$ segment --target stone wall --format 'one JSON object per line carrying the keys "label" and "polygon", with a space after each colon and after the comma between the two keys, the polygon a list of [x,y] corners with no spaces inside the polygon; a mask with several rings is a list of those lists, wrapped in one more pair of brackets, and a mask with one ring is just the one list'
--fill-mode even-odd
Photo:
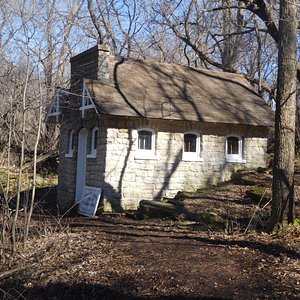
{"label": "stone wall", "polygon": [[74,134],[74,152],[73,157],[67,157],[65,156],[67,152],[68,148],[68,136],[70,128],[69,126],[61,126],[60,137],[60,144],[59,148],[60,154],[59,158],[58,175],[58,181],[57,198],[58,204],[61,210],[65,211],[71,207],[74,203],[75,195],[76,171],[77,163],[75,159],[78,140],[78,134]]}
{"label": "stone wall", "polygon": [[[86,167],[86,185],[94,186],[103,188],[103,204],[106,210],[136,209],[141,199],[160,199],[164,197],[172,197],[180,190],[193,190],[230,179],[231,173],[239,169],[249,169],[259,167],[264,167],[266,163],[267,129],[240,125],[210,124],[205,123],[139,119],[98,116],[97,119],[95,114],[91,114],[87,119],[74,124],[66,124],[62,126],[60,150],[61,154],[60,158],[58,198],[61,203],[70,203],[74,201],[75,191],[77,156],[77,138],[80,128],[84,127],[91,131],[96,125],[99,129],[97,152],[96,158],[87,158]],[[155,130],[156,136],[156,159],[149,160],[137,159],[135,157],[137,146],[137,129],[146,127]],[[186,131],[200,132],[202,139],[202,155],[203,161],[182,161],[182,154],[183,138]],[[244,158],[247,163],[227,163],[225,159],[225,151],[226,137],[229,133],[244,137]],[[67,138],[68,130],[75,127],[75,137],[74,141],[75,149],[73,158],[67,158],[62,154],[67,148]]]}
{"label": "stone wall", "polygon": [[[136,208],[141,199],[160,199],[164,197],[172,197],[180,190],[187,190],[192,191],[203,187],[230,179],[232,173],[239,169],[255,168],[266,165],[267,129],[250,127],[238,125],[225,125],[162,121],[158,120],[135,120],[129,129],[123,127],[128,127],[121,118],[114,128],[107,128],[107,148],[106,153],[105,184],[110,186],[112,191],[117,194],[122,208],[127,209]],[[146,127],[156,130],[156,159],[150,160],[136,159],[135,155],[137,147],[137,128]],[[183,138],[186,131],[195,131],[202,134],[202,155],[203,161],[182,161],[182,154]],[[227,163],[225,159],[225,149],[226,137],[229,133],[244,136],[244,158],[247,163]],[[110,193],[106,190],[107,201],[117,202]]]}
{"label": "stone wall", "polygon": [[[89,111],[85,114],[88,116],[84,119],[81,118],[81,111],[77,110],[72,110],[63,114],[68,115],[67,121],[62,122],[60,129],[60,141],[59,150],[60,154],[59,158],[58,177],[58,182],[57,198],[58,204],[62,211],[64,211],[74,205],[75,198],[76,184],[77,161],[78,147],[78,137],[79,131],[83,128],[88,128],[87,147],[87,155],[90,152],[91,132],[94,127],[99,127],[98,148],[99,152],[105,151],[106,130],[101,125],[101,121],[98,121],[98,115],[93,111]],[[103,169],[105,155],[102,160],[98,156],[95,158],[87,158],[86,163],[86,185],[96,186],[100,186],[99,175]],[[70,130],[74,130],[74,151],[72,156],[66,156],[68,149],[68,137]]]}

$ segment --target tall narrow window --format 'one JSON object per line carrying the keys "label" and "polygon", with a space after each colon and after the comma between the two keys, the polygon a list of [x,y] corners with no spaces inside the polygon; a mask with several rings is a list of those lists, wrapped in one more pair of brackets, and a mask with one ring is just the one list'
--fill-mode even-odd
{"label": "tall narrow window", "polygon": [[98,133],[99,131],[97,127],[94,127],[91,132],[91,136],[90,153],[86,156],[89,158],[95,158],[97,155],[97,149],[98,137]]}
{"label": "tall narrow window", "polygon": [[156,159],[155,154],[155,132],[151,129],[140,129],[139,131],[138,129],[137,146],[137,151],[135,157],[137,159]]}
{"label": "tall narrow window", "polygon": [[246,162],[243,160],[243,139],[239,136],[228,136],[226,140],[226,161],[229,162],[235,162],[242,163]]}
{"label": "tall narrow window", "polygon": [[74,151],[74,130],[70,130],[68,134],[68,143],[67,148],[68,146],[67,153],[64,155],[67,157],[73,157]]}
{"label": "tall narrow window", "polygon": [[92,132],[92,151],[95,152],[97,151],[98,135],[98,128],[94,128]]}
{"label": "tall narrow window", "polygon": [[201,137],[198,133],[190,132],[189,133],[185,133],[184,136],[183,150],[182,159],[187,161],[191,161],[202,160],[201,155]]}

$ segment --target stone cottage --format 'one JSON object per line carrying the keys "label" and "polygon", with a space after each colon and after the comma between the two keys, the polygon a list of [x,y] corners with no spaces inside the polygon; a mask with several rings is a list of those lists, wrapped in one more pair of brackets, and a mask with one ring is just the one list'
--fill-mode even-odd
{"label": "stone cottage", "polygon": [[102,205],[108,210],[136,209],[141,199],[160,199],[173,196],[180,190],[193,190],[230,179],[232,173],[239,169],[248,169],[266,166],[266,154],[268,130],[273,124],[273,113],[245,79],[240,75],[176,65],[146,61],[117,59],[110,55],[108,46],[98,45],[71,58],[71,82],[70,89],[58,89],[47,116],[47,122],[57,122],[61,123],[59,170],[58,201],[63,208],[81,200],[84,187],[89,186],[102,188]]}

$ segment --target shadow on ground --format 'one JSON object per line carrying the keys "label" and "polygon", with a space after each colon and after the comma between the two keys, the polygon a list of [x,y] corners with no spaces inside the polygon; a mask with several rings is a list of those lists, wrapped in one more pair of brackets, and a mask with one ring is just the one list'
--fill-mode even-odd
{"label": "shadow on ground", "polygon": [[16,287],[6,290],[5,286],[0,287],[0,298],[8,300],[23,299],[29,300],[54,299],[84,300],[89,299],[115,300],[120,299],[125,300],[134,299],[132,300],[145,299],[179,300],[210,299],[225,299],[227,298],[213,297],[192,297],[183,295],[161,296],[160,295],[154,296],[145,295],[143,296],[137,296],[130,294],[121,291],[122,282],[119,282],[120,286],[110,287],[99,284],[94,284],[82,283],[74,285],[70,285],[62,282],[63,283],[50,283],[46,286],[30,288],[25,288],[21,285],[16,285]]}

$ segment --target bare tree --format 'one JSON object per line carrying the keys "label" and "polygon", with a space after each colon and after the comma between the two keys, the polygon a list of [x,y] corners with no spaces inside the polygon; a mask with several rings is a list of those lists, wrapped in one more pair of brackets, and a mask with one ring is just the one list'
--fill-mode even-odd
{"label": "bare tree", "polygon": [[[178,1],[171,4],[160,3],[155,6],[156,12],[162,16],[163,20],[178,38],[185,42],[189,47],[195,51],[206,67],[212,66],[230,72],[243,72],[249,80],[258,85],[258,91],[265,90],[274,98],[275,90],[272,86],[277,74],[277,69],[273,67],[278,47],[279,51],[277,90],[276,121],[275,156],[272,214],[270,222],[270,228],[274,228],[282,223],[288,211],[288,220],[290,221],[294,218],[293,209],[294,202],[293,189],[294,151],[296,99],[296,84],[295,79],[297,74],[300,80],[300,70],[296,54],[298,20],[296,16],[297,9],[295,1],[280,1],[280,17],[278,14],[279,2],[271,2],[263,0],[255,0],[233,1],[228,0],[216,1],[207,1],[200,3],[192,0],[182,14],[183,1]],[[197,9],[210,15],[222,12],[223,27],[216,32],[212,30],[207,31],[205,44],[207,49],[192,34],[195,27],[199,27],[200,18],[196,16]],[[244,48],[250,50],[243,56],[248,58],[242,69],[239,51]],[[234,22],[233,13],[237,12],[237,18]],[[241,10],[245,11],[248,15],[240,14]],[[280,25],[279,31],[277,27],[278,21]],[[248,35],[247,39],[240,37]],[[247,47],[246,41],[252,47]],[[219,49],[220,55],[215,51]],[[254,16],[259,18],[254,20]],[[253,51],[249,48],[258,50]]]}
{"label": "bare tree", "polygon": [[16,206],[12,224],[12,249],[14,253],[17,249],[17,235],[16,231],[19,213],[20,203],[21,198],[22,180],[23,167],[25,154],[26,125],[27,92],[28,90],[29,80],[31,72],[29,46],[31,37],[29,33],[28,26],[27,22],[30,20],[31,16],[28,12],[25,2],[22,2],[20,9],[20,14],[22,21],[23,36],[25,40],[25,44],[27,45],[26,54],[26,71],[25,78],[23,86],[22,98],[21,103],[21,116],[22,114],[21,123],[21,146],[19,166],[18,177],[18,181],[16,202]]}
{"label": "bare tree", "polygon": [[[255,20],[252,13],[247,12],[246,5],[241,1],[226,0],[214,1],[209,0],[200,2],[192,0],[188,1],[182,1],[165,2],[155,1],[152,6],[155,13],[162,17],[156,21],[161,24],[165,24],[173,33],[180,40],[197,56],[199,63],[196,65],[201,65],[206,68],[217,68],[224,71],[243,74],[249,81],[258,86],[258,89],[266,92],[274,98],[273,82],[273,78],[263,76],[268,73],[265,64],[257,64],[257,42],[265,43],[260,48],[265,49],[270,41],[266,37],[266,31],[262,27],[264,22]],[[263,55],[268,56],[271,51],[265,51]],[[260,59],[263,63],[268,61],[268,59]],[[259,33],[260,39],[256,39]]]}
{"label": "bare tree", "polygon": [[[138,49],[139,47],[137,41],[138,35],[142,30],[145,24],[145,23],[141,21],[141,1],[135,0],[127,1],[129,0],[114,0],[110,1],[106,0],[87,0],[87,6],[90,18],[96,31],[96,36],[92,30],[91,34],[96,39],[98,43],[106,43],[110,44],[112,49],[115,54],[121,55],[126,57],[130,57],[132,52],[135,51],[139,52]],[[83,26],[84,30],[88,30],[86,26]]]}
{"label": "bare tree", "polygon": [[19,30],[19,26],[14,26],[17,25],[13,23],[14,16],[13,15],[13,11],[10,6],[6,1],[1,1],[0,6],[0,55],[3,55],[4,50],[6,49],[9,43],[13,38],[16,32]]}

